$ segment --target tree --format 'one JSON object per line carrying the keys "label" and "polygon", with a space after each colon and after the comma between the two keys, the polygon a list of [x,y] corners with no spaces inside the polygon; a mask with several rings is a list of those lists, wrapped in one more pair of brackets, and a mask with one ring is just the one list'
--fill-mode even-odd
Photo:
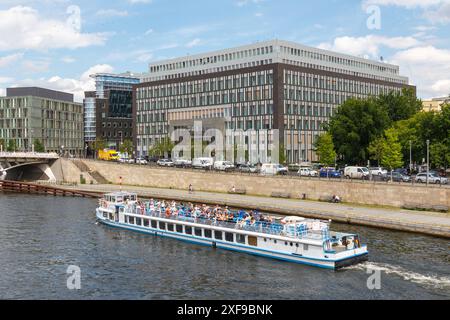
{"label": "tree", "polygon": [[0,146],[1,146],[0,150],[6,151],[4,150],[6,150],[6,146],[5,141],[4,139],[0,139]]}
{"label": "tree", "polygon": [[8,141],[7,150],[9,152],[15,152],[17,148],[16,143],[17,142],[13,139],[12,139]]}
{"label": "tree", "polygon": [[331,134],[327,133],[323,133],[325,134],[320,135],[317,140],[315,145],[316,151],[321,163],[322,164],[328,167],[334,165],[336,160],[336,152],[334,146],[333,140]]}
{"label": "tree", "polygon": [[381,162],[382,166],[389,168],[391,172],[396,168],[401,167],[403,164],[402,148],[399,142],[398,137],[398,133],[393,128],[386,130],[385,134],[385,138],[383,154],[381,158]]}
{"label": "tree", "polygon": [[450,163],[450,145],[441,142],[437,142],[430,145],[430,152],[431,164],[435,166],[437,168],[448,168]]}
{"label": "tree", "polygon": [[381,163],[381,160],[384,154],[385,146],[386,141],[384,137],[380,137],[371,142],[368,148],[369,156],[370,154],[370,159],[375,160],[376,160],[378,165],[382,164]]}
{"label": "tree", "polygon": [[149,155],[154,156],[159,156],[159,157],[163,156],[167,158],[169,158],[175,146],[175,144],[169,139],[171,138],[166,137],[157,142],[151,147],[149,151]]}
{"label": "tree", "polygon": [[134,146],[132,141],[128,139],[127,138],[120,146],[119,151],[122,153],[128,153],[126,154],[131,155],[133,154]]}
{"label": "tree", "polygon": [[388,114],[389,118],[394,122],[409,119],[419,112],[422,108],[422,101],[417,98],[414,89],[410,88],[405,88],[400,92],[391,91],[387,94],[382,94],[376,98],[376,103],[380,106],[385,109]]}
{"label": "tree", "polygon": [[371,142],[382,135],[384,131],[390,127],[392,123],[385,108],[379,106],[374,98],[370,98],[363,100],[353,98],[348,100],[338,108],[337,113],[331,118],[328,130],[332,136],[337,152],[344,161],[349,164],[353,164],[365,162],[369,159],[367,150]]}
{"label": "tree", "polygon": [[94,150],[99,151],[105,149],[106,149],[107,145],[104,139],[100,138],[96,138],[96,139],[93,144],[93,146]]}
{"label": "tree", "polygon": [[35,139],[33,143],[34,145],[34,151],[40,153],[46,152],[45,151],[45,147],[43,143],[38,139]]}

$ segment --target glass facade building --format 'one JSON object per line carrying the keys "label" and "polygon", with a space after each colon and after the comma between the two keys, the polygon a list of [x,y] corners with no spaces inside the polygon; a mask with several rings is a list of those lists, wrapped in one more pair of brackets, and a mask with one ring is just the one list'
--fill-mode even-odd
{"label": "glass facade building", "polygon": [[399,91],[408,86],[408,79],[399,75],[399,68],[392,65],[339,54],[283,41],[270,41],[201,55],[153,63],[144,83],[135,86],[135,142],[138,154],[145,155],[155,142],[168,136],[177,128],[192,128],[196,119],[206,123],[208,128],[215,125],[217,129],[238,132],[253,132],[246,139],[249,148],[263,149],[256,153],[266,155],[256,159],[240,159],[255,162],[271,161],[270,145],[276,142],[284,146],[286,159],[290,163],[313,162],[318,160],[314,150],[314,143],[323,130],[323,126],[336,111],[338,106],[350,98],[363,98],[392,91]]}
{"label": "glass facade building", "polygon": [[140,76],[128,73],[122,74],[95,74],[91,76],[96,82],[96,92],[86,92],[85,95],[84,105],[86,113],[85,118],[86,136],[85,143],[89,145],[98,138],[104,140],[109,147],[118,149],[120,144],[127,139],[133,140],[132,109],[132,92],[133,86],[140,83]]}

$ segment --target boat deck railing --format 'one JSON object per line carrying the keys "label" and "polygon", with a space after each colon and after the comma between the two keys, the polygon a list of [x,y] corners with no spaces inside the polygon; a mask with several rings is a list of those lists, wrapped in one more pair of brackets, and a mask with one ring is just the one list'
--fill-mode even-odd
{"label": "boat deck railing", "polygon": [[296,225],[285,225],[278,223],[274,223],[258,221],[253,224],[242,219],[236,218],[226,221],[221,221],[214,218],[207,218],[200,216],[199,217],[184,215],[168,215],[163,212],[151,211],[147,209],[143,212],[140,207],[132,208],[125,207],[125,213],[129,213],[146,216],[166,219],[175,221],[201,224],[207,226],[221,227],[229,229],[238,230],[278,236],[289,237],[295,239],[328,240],[330,235],[328,225],[325,230],[315,230],[294,228]]}

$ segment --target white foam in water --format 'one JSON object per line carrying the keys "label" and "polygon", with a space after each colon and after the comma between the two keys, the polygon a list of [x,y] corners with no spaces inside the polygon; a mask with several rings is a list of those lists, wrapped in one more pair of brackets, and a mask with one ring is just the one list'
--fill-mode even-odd
{"label": "white foam in water", "polygon": [[450,289],[450,277],[441,277],[433,275],[426,275],[411,271],[409,271],[401,267],[383,263],[365,262],[367,263],[360,264],[346,268],[348,270],[378,270],[386,274],[390,274],[398,276],[405,280],[420,284],[432,286],[432,287],[442,289]]}

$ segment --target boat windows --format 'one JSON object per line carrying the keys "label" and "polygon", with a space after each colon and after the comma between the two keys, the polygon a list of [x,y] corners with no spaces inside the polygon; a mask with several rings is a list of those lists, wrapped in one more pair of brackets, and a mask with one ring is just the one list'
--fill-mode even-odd
{"label": "boat windows", "polygon": [[234,242],[234,235],[235,234],[226,232],[225,235],[225,240],[229,242]]}
{"label": "boat windows", "polygon": [[288,242],[285,242],[285,246],[288,246]]}
{"label": "boat windows", "polygon": [[295,245],[298,249],[299,245],[297,242]]}
{"label": "boat windows", "polygon": [[212,238],[212,231],[208,229],[205,229],[204,232],[204,236],[207,238]]}
{"label": "boat windows", "polygon": [[192,235],[192,227],[188,226],[185,226],[185,233],[191,235]]}
{"label": "boat windows", "polygon": [[257,247],[258,245],[258,238],[253,236],[248,236],[248,243],[250,246],[254,246]]}
{"label": "boat windows", "polygon": [[200,228],[195,228],[195,235],[199,237],[202,237],[202,229]]}
{"label": "boat windows", "polygon": [[214,231],[215,237],[215,239],[219,240],[223,240],[223,232],[219,231]]}
{"label": "boat windows", "polygon": [[168,231],[169,231],[173,232],[174,230],[174,225],[172,224],[168,224],[167,227]]}
{"label": "boat windows", "polygon": [[129,217],[129,224],[134,224],[135,222],[135,218],[133,217]]}
{"label": "boat windows", "polygon": [[307,244],[303,244],[303,249],[304,251],[308,251],[309,249],[309,245]]}
{"label": "boat windows", "polygon": [[149,220],[148,219],[144,219],[143,221],[144,223],[144,227],[149,227]]}
{"label": "boat windows", "polygon": [[103,218],[105,218],[105,220],[108,216],[107,212],[103,212]]}
{"label": "boat windows", "polygon": [[176,225],[176,232],[181,233],[183,233],[183,226],[181,225]]}
{"label": "boat windows", "polygon": [[109,213],[109,220],[112,220],[110,221],[114,220],[113,214],[111,213]]}
{"label": "boat windows", "polygon": [[142,224],[142,219],[140,218],[136,218],[136,225],[141,226]]}
{"label": "boat windows", "polygon": [[274,240],[274,243],[277,244],[277,240]]}
{"label": "boat windows", "polygon": [[166,223],[164,222],[159,222],[159,229],[162,230],[166,230]]}
{"label": "boat windows", "polygon": [[237,234],[236,236],[236,240],[238,243],[245,244],[246,240],[246,236],[241,234]]}
{"label": "boat windows", "polygon": [[157,227],[157,221],[152,220],[151,223],[152,228],[156,229]]}

